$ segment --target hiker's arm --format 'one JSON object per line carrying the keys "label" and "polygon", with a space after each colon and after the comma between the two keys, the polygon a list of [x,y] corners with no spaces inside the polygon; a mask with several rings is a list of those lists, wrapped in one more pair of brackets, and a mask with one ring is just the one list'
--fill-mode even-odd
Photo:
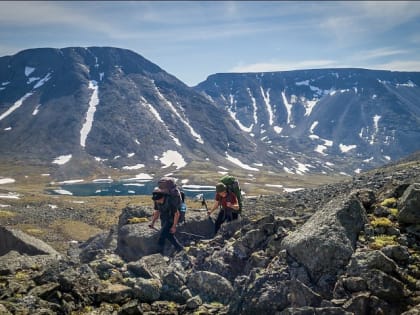
{"label": "hiker's arm", "polygon": [[154,225],[154,224],[159,217],[159,213],[160,214],[158,210],[154,210],[151,224],[150,225],[152,228]]}
{"label": "hiker's arm", "polygon": [[219,206],[219,202],[217,201],[216,200],[212,208],[208,211],[208,215],[212,215],[210,214],[215,211],[218,207]]}
{"label": "hiker's arm", "polygon": [[235,210],[239,210],[239,203],[236,197],[236,195],[233,199],[233,202],[228,201],[227,203],[227,207],[231,208]]}
{"label": "hiker's arm", "polygon": [[231,208],[235,210],[239,210],[239,204],[237,200],[236,203],[227,202],[227,207]]}
{"label": "hiker's arm", "polygon": [[180,212],[177,210],[174,215],[173,225],[172,226],[170,230],[170,233],[174,234],[176,231],[176,227],[178,223],[180,215]]}

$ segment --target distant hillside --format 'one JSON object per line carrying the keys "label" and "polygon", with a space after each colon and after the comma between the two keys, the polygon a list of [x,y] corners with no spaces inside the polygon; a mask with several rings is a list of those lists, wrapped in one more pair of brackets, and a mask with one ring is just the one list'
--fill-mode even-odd
{"label": "distant hillside", "polygon": [[420,72],[398,72],[357,69],[323,69],[260,73],[228,73],[209,76],[207,80],[199,84],[196,89],[203,91],[215,102],[225,109],[243,131],[267,144],[273,153],[273,158],[277,158],[279,166],[284,166],[284,170],[293,172],[318,170],[327,172],[336,165],[350,174],[356,171],[374,167],[402,157],[420,148]]}
{"label": "distant hillside", "polygon": [[245,74],[214,74],[194,88],[188,86],[153,63],[129,50],[107,47],[72,47],[61,49],[43,48],[26,50],[0,59],[0,158],[26,160],[53,166],[59,174],[67,176],[80,176],[94,172],[96,168],[142,169],[146,172],[204,168],[249,172],[255,174],[262,170],[290,174],[353,174],[403,157],[420,149],[420,73],[380,71],[357,69],[333,69]]}

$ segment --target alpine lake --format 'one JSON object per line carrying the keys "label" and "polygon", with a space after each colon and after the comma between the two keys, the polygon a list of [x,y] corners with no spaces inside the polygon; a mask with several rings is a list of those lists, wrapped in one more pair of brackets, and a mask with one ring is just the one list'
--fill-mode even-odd
{"label": "alpine lake", "polygon": [[[60,184],[59,188],[51,189],[47,189],[48,193],[59,195],[88,196],[121,196],[144,195],[151,195],[156,185],[155,181],[141,182],[114,181],[112,182],[101,182],[79,183],[64,183]],[[195,199],[214,199],[215,193],[215,188],[212,186],[190,185],[181,185],[180,187],[183,191],[186,198]]]}

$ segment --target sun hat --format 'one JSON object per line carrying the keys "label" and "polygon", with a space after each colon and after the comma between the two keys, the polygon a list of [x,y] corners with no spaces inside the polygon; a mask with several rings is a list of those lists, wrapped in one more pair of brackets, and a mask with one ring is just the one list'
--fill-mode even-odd
{"label": "sun hat", "polygon": [[164,192],[160,189],[157,187],[153,190],[152,195],[152,200],[158,200],[162,198],[163,196],[164,198]]}
{"label": "sun hat", "polygon": [[226,187],[225,184],[224,184],[220,182],[221,183],[217,183],[216,186],[216,192],[218,193],[226,191]]}

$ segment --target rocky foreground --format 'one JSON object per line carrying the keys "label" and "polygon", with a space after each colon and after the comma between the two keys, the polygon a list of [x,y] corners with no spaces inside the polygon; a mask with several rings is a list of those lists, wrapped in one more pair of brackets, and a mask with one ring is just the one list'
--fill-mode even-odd
{"label": "rocky foreground", "polygon": [[185,246],[185,251],[176,254],[168,245],[164,256],[157,253],[157,232],[147,227],[152,208],[144,207],[122,209],[118,224],[108,233],[100,234],[86,242],[72,244],[66,255],[60,254],[43,242],[16,230],[0,226],[0,314],[283,314],[400,314],[409,315],[420,314],[420,161],[417,159],[357,176],[348,182],[276,196],[263,196],[245,201],[245,208],[241,220],[224,225],[217,235],[213,235],[213,221],[200,209],[189,209],[186,223],[178,228],[177,235]]}

